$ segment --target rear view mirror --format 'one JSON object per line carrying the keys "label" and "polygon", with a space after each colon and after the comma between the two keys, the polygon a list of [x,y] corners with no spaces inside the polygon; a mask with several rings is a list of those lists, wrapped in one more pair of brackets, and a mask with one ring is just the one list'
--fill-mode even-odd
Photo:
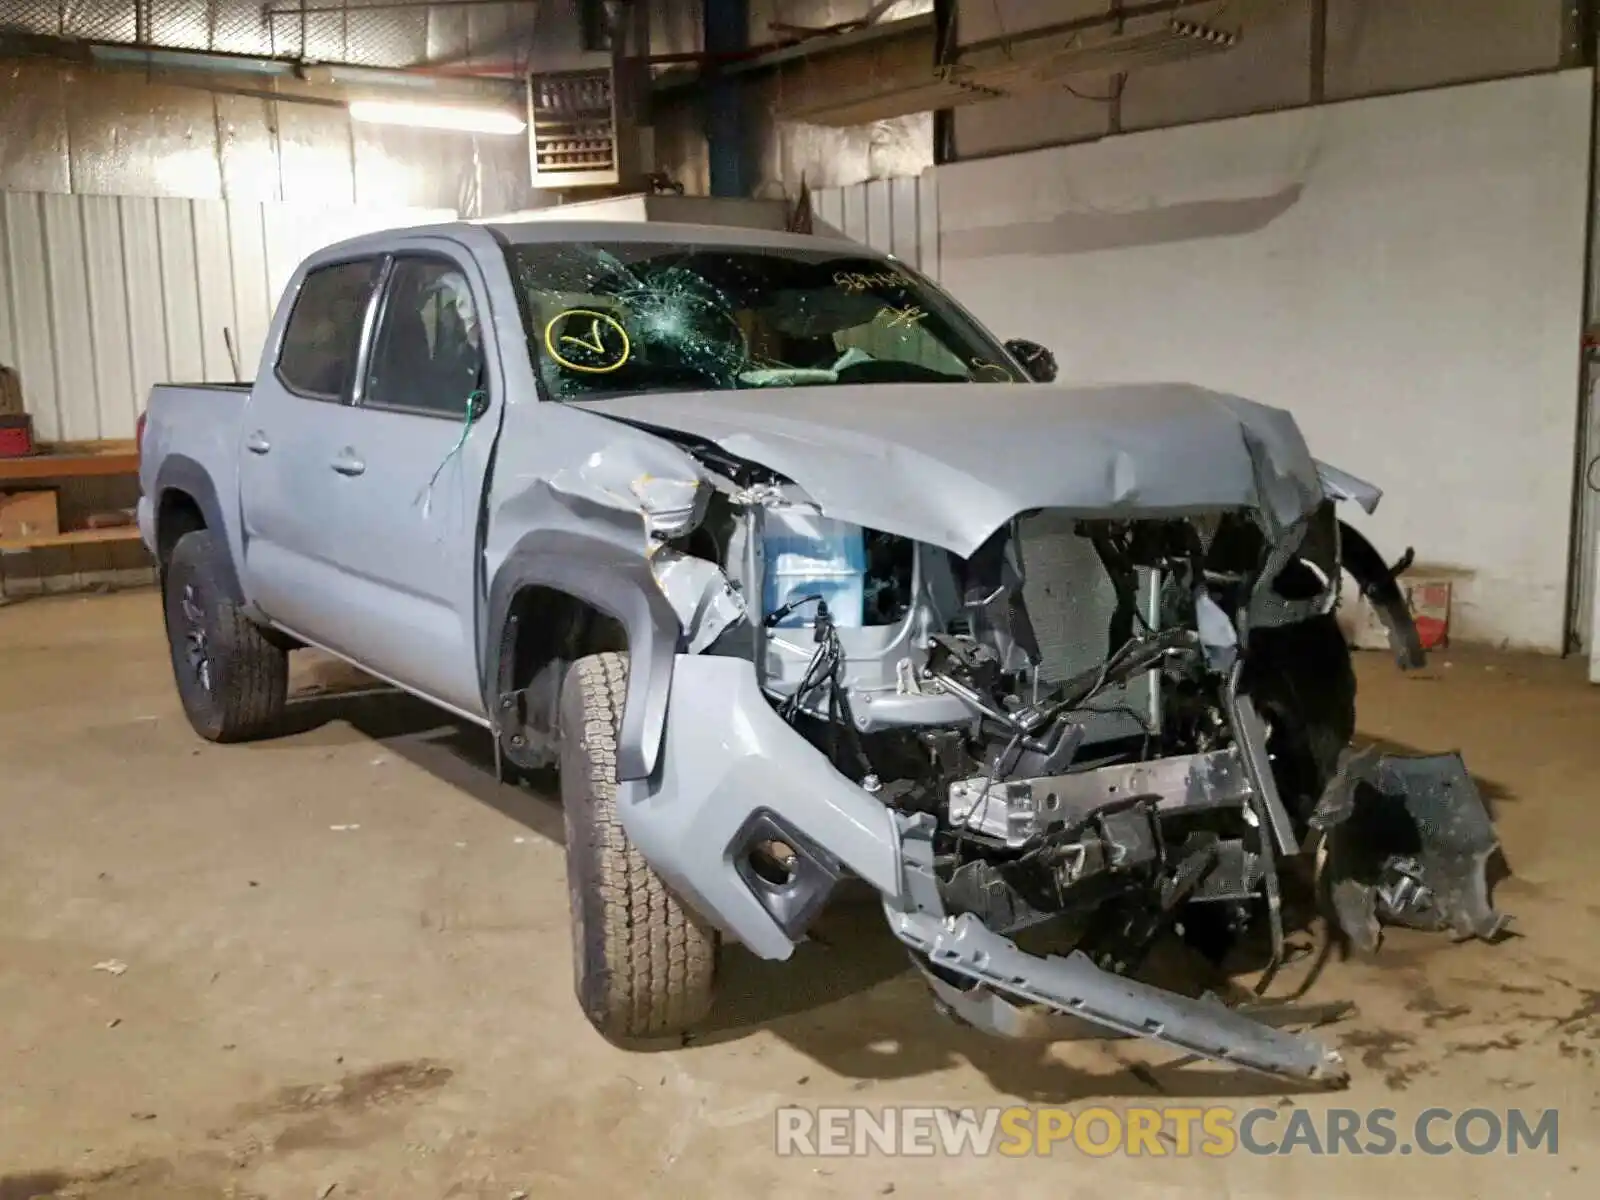
{"label": "rear view mirror", "polygon": [[1033,382],[1046,383],[1056,380],[1058,368],[1055,357],[1049,349],[1039,343],[1025,339],[1010,339],[1005,344],[1005,348],[1020,364]]}

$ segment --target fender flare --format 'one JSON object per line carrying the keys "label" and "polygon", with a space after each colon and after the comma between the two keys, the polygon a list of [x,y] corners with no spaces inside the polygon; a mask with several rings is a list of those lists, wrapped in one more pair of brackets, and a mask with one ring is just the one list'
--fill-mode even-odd
{"label": "fender flare", "polygon": [[618,779],[624,781],[648,778],[655,771],[663,738],[671,679],[683,631],[677,617],[656,583],[643,555],[605,540],[566,531],[548,530],[533,532],[520,539],[498,569],[490,589],[480,671],[487,713],[498,714],[500,697],[511,689],[505,674],[510,665],[505,649],[511,638],[511,606],[518,592],[529,586],[549,588],[579,599],[619,622],[627,635],[629,655],[628,691],[618,741]]}
{"label": "fender flare", "polygon": [[1339,532],[1341,562],[1386,628],[1391,649],[1401,670],[1417,669],[1426,665],[1426,654],[1414,621],[1393,569],[1387,564],[1372,543],[1346,522],[1339,521]]}
{"label": "fender flare", "polygon": [[227,539],[227,529],[216,487],[210,475],[200,463],[186,455],[170,454],[163,459],[158,470],[153,490],[155,533],[158,547],[161,535],[159,525],[162,500],[169,491],[180,491],[193,499],[200,511],[208,529],[215,532],[228,552],[223,567],[223,581],[230,594],[229,600],[244,607],[246,600]]}

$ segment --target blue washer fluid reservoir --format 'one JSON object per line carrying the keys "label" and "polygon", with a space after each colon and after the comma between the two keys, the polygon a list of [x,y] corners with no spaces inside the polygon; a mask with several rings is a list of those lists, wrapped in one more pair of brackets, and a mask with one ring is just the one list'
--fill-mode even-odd
{"label": "blue washer fluid reservoir", "polygon": [[[784,605],[812,595],[821,595],[837,628],[854,628],[863,625],[866,564],[865,537],[862,527],[817,515],[805,509],[779,509],[765,513],[763,544],[765,560],[764,613],[773,613]],[[776,624],[780,627],[803,627],[815,624],[816,604],[803,604]]]}

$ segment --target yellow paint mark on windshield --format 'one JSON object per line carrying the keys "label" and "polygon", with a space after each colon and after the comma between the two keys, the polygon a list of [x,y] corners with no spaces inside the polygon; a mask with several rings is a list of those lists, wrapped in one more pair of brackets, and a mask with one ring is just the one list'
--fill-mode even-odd
{"label": "yellow paint mark on windshield", "polygon": [[616,318],[607,313],[586,309],[570,309],[557,314],[545,327],[544,340],[547,351],[558,364],[573,371],[598,374],[615,371],[626,363],[631,354],[631,342],[626,330]]}
{"label": "yellow paint mark on windshield", "polygon": [[924,319],[928,314],[923,308],[917,305],[911,305],[901,309],[886,305],[879,315],[886,319],[886,324],[890,326],[910,326]]}

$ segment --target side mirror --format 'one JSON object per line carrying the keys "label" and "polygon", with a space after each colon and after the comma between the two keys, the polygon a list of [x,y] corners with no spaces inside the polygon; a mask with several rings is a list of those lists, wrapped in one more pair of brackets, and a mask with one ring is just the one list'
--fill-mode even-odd
{"label": "side mirror", "polygon": [[1034,382],[1045,383],[1053,382],[1057,378],[1058,368],[1054,354],[1044,346],[1028,339],[1010,339],[1005,344],[1005,348],[1021,365],[1027,374]]}

